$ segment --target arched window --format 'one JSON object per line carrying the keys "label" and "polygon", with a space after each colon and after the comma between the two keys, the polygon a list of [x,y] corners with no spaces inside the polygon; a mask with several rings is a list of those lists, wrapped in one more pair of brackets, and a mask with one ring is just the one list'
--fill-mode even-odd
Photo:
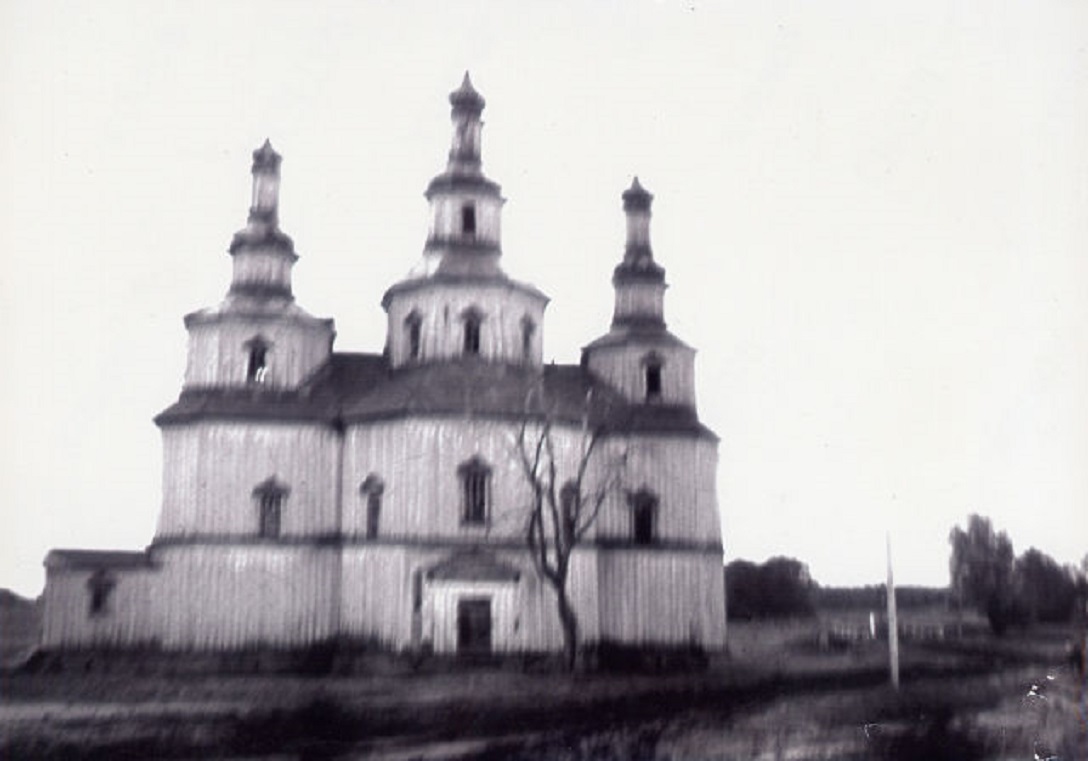
{"label": "arched window", "polygon": [[473,307],[471,307],[462,313],[463,331],[463,354],[466,356],[478,356],[480,353],[481,341],[481,327],[483,319],[483,314]]}
{"label": "arched window", "polygon": [[641,489],[628,497],[631,510],[632,542],[637,545],[652,545],[656,540],[656,517],[658,506],[658,499],[653,493],[645,489]]}
{"label": "arched window", "polygon": [[106,616],[110,611],[109,600],[116,585],[116,580],[109,572],[103,569],[99,569],[94,572],[87,581],[88,595],[88,615],[92,617]]}
{"label": "arched window", "polygon": [[529,362],[532,358],[532,352],[533,338],[536,328],[534,321],[526,314],[521,321],[522,355],[524,361]]}
{"label": "arched window", "polygon": [[642,360],[644,375],[645,398],[647,402],[660,401],[662,394],[662,375],[663,361],[657,354],[651,353]]}
{"label": "arched window", "polygon": [[461,520],[463,524],[472,525],[480,525],[486,523],[488,516],[490,504],[490,483],[491,469],[480,457],[474,457],[458,467],[458,474],[461,481],[462,502],[461,509]]}
{"label": "arched window", "polygon": [[369,474],[360,487],[360,492],[366,501],[366,538],[371,539],[378,537],[384,487],[384,482],[374,474]]}
{"label": "arched window", "polygon": [[405,326],[408,348],[408,355],[410,359],[415,360],[420,358],[421,350],[421,337],[422,319],[418,312],[414,310],[405,318]]}
{"label": "arched window", "polygon": [[258,509],[258,536],[265,538],[276,538],[280,536],[281,530],[282,507],[290,490],[287,486],[280,483],[272,476],[255,487],[252,494]]}
{"label": "arched window", "polygon": [[247,383],[256,384],[266,383],[268,376],[268,354],[271,344],[261,336],[257,336],[243,344],[248,354],[247,360],[246,379]]}

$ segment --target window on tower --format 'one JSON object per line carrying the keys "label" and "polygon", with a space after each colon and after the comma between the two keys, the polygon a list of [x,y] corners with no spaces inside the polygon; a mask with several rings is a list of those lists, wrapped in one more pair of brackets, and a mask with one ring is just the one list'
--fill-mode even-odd
{"label": "window on tower", "polygon": [[474,457],[460,466],[458,470],[462,488],[462,504],[461,523],[467,525],[483,525],[487,520],[490,497],[490,482],[491,470],[485,462],[478,457]]}
{"label": "window on tower", "polygon": [[470,308],[463,313],[463,354],[467,356],[475,356],[480,355],[482,314],[473,308]]}
{"label": "window on tower", "polygon": [[360,492],[366,500],[366,538],[371,539],[378,537],[382,504],[382,499],[384,491],[384,484],[378,476],[370,473],[360,486]]}
{"label": "window on tower", "polygon": [[413,360],[420,358],[421,352],[421,334],[422,320],[418,312],[412,311],[405,320],[405,328],[407,333],[408,351],[409,358]]}
{"label": "window on tower", "polygon": [[269,369],[268,364],[268,351],[270,347],[268,343],[260,337],[256,337],[245,344],[248,353],[246,375],[246,382],[252,384],[262,384],[267,381]]}
{"label": "window on tower", "polygon": [[662,370],[663,364],[660,358],[652,354],[643,359],[645,398],[648,402],[660,401],[662,394]]}
{"label": "window on tower", "polygon": [[461,210],[461,222],[462,234],[469,237],[474,237],[476,233],[476,211],[474,205],[470,204],[465,204]]}
{"label": "window on tower", "polygon": [[99,617],[109,614],[109,601],[117,581],[105,570],[99,569],[92,574],[87,582],[89,596],[88,601],[88,615],[92,617]]}
{"label": "window on tower", "polygon": [[276,481],[274,477],[271,477],[254,488],[253,494],[258,510],[258,536],[265,538],[276,538],[280,536],[281,532],[282,507],[289,492],[288,488]]}
{"label": "window on tower", "polygon": [[653,544],[656,538],[656,516],[658,504],[658,499],[653,493],[642,489],[628,497],[631,510],[632,532],[632,540],[634,544],[644,546]]}
{"label": "window on tower", "polygon": [[533,338],[536,328],[534,321],[527,315],[522,318],[521,324],[522,352],[523,360],[527,362],[531,361],[532,357],[532,350]]}

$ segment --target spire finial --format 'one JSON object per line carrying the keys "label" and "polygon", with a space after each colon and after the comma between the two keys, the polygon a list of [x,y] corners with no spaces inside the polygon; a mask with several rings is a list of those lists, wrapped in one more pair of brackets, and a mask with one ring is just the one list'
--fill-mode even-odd
{"label": "spire finial", "polygon": [[485,102],[483,98],[473,87],[468,71],[466,71],[460,87],[448,96],[452,107],[451,113],[454,129],[447,171],[478,173],[481,165],[480,142],[482,122],[480,118]]}
{"label": "spire finial", "polygon": [[461,111],[468,112],[477,117],[481,114],[486,102],[473,85],[468,71],[466,70],[460,87],[450,94],[449,98],[455,115]]}
{"label": "spire finial", "polygon": [[274,173],[278,173],[279,168],[282,158],[273,148],[269,139],[267,137],[262,146],[253,152],[253,161],[252,172],[255,174],[261,171],[268,171]]}
{"label": "spire finial", "polygon": [[636,174],[633,179],[631,187],[622,194],[624,210],[628,212],[633,211],[649,211],[654,196],[646,190],[640,183]]}
{"label": "spire finial", "polygon": [[252,152],[253,162],[251,171],[253,176],[252,201],[249,220],[276,225],[278,216],[278,197],[281,157],[272,147],[270,140],[266,139],[261,147]]}
{"label": "spire finial", "polygon": [[663,279],[664,272],[653,260],[649,229],[653,196],[641,184],[636,175],[629,188],[622,193],[623,208],[627,219],[627,238],[623,263],[618,268],[630,273],[637,272],[642,276],[650,276],[656,279]]}

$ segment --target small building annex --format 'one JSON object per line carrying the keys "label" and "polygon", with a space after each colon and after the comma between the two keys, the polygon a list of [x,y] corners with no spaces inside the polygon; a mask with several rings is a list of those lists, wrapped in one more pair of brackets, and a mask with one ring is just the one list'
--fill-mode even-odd
{"label": "small building annex", "polygon": [[600,433],[599,457],[588,463],[589,477],[603,479],[617,461],[623,466],[586,538],[572,554],[569,588],[583,643],[723,648],[725,631],[721,533],[716,495],[717,439],[696,416],[693,350],[667,331],[663,315],[665,271],[653,258],[649,234],[652,196],[635,181],[622,195],[627,231],[625,251],[614,271],[615,311],[610,329],[584,347],[579,365],[542,363],[545,294],[506,275],[501,265],[501,188],[481,170],[482,99],[467,77],[451,97],[453,137],[446,169],[429,183],[430,225],[420,263],[384,293],[388,340],[382,353],[335,353],[333,320],[310,316],[292,294],[293,242],[278,226],[279,157],[267,142],[252,155],[253,197],[247,225],[231,240],[232,280],[220,305],[187,314],[188,361],[180,398],[155,418],[163,439],[163,494],[156,534],[144,552],[52,550],[46,558],[43,647],[50,650],[144,647],[189,651],[303,647],[332,640],[374,643],[393,651],[522,653],[560,651],[564,642],[553,590],[539,577],[526,546],[526,517],[534,496],[513,446],[519,426],[549,421],[562,468],[574,468],[587,429]]}

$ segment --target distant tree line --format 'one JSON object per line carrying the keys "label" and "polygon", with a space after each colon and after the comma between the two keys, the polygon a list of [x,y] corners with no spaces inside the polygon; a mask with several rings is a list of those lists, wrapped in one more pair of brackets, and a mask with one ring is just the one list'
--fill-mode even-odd
{"label": "distant tree line", "polygon": [[727,617],[731,620],[744,620],[811,616],[814,612],[813,597],[814,582],[810,578],[807,566],[796,559],[781,557],[775,557],[761,564],[743,560],[732,561],[725,568],[725,578]]}
{"label": "distant tree line", "polygon": [[968,517],[966,529],[954,526],[948,539],[951,545],[950,572],[952,594],[957,604],[976,609],[986,616],[994,633],[1002,635],[1010,626],[1027,625],[1038,622],[1051,623],[1067,622],[1084,609],[1085,601],[1088,597],[1088,556],[1079,569],[1071,565],[1063,566],[1036,548],[1030,548],[1018,557],[1014,553],[1012,544],[1005,531],[995,531],[989,518],[973,514]]}
{"label": "distant tree line", "polygon": [[[881,584],[856,587],[828,587],[816,586],[813,591],[813,599],[815,607],[820,610],[851,610],[862,609],[866,610],[881,609],[887,604],[886,586]],[[949,589],[940,587],[896,586],[896,600],[898,608],[909,609],[947,607],[951,598]]]}
{"label": "distant tree line", "polygon": [[[886,606],[886,590],[884,584],[853,587],[822,587],[812,579],[806,565],[797,559],[777,556],[760,565],[746,560],[735,560],[725,567],[725,579],[727,613],[730,620],[753,620],[813,616],[817,610],[882,609]],[[897,603],[900,608],[921,608],[948,605],[952,596],[947,588],[914,587],[896,587]]]}
{"label": "distant tree line", "polygon": [[[1088,614],[1088,555],[1079,567],[1061,564],[1034,547],[1017,556],[1005,531],[995,531],[989,519],[978,515],[970,515],[965,529],[955,526],[950,533],[951,554],[950,563],[951,584],[949,588],[896,587],[896,604],[902,609],[942,606],[976,609],[986,616],[994,633],[1002,635],[1010,626],[1069,622],[1075,616]],[[730,621],[813,616],[817,610],[878,609],[886,605],[885,585],[854,587],[821,587],[811,578],[807,566],[795,558],[775,557],[761,564],[736,559],[725,567],[726,611]]]}

